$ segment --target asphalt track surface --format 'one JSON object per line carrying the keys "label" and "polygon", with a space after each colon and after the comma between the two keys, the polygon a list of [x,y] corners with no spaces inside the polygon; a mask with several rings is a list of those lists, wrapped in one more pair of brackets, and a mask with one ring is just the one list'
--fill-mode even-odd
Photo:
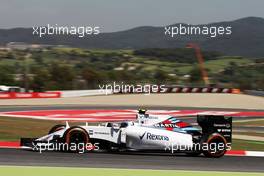
{"label": "asphalt track surface", "polygon": [[191,157],[184,155],[176,154],[138,153],[134,152],[116,153],[86,153],[82,154],[55,152],[46,152],[40,153],[31,151],[15,149],[0,149],[0,165],[34,166],[79,167],[104,168],[150,169],[182,170],[222,171],[257,172],[264,172],[263,164],[264,162],[264,158],[250,157],[226,156],[219,158],[206,158],[202,156],[198,157]]}
{"label": "asphalt track surface", "polygon": [[[45,152],[41,153],[18,149],[0,149],[0,165],[38,166],[48,166],[81,167],[104,168],[118,168],[141,169],[157,169],[180,170],[226,171],[253,172],[264,172],[264,157],[251,157],[225,156],[221,158],[206,158],[202,156],[196,157],[190,157],[183,154],[155,153],[126,152],[116,153],[95,152],[82,154],[58,152]],[[134,109],[139,107],[105,107],[65,106],[54,106],[50,107],[44,106],[28,107],[30,106],[18,107],[5,106],[0,108],[0,111],[13,111],[55,109],[123,109],[125,108]],[[195,109],[193,108],[183,108],[161,107],[147,107],[153,109],[175,110],[176,109]],[[215,110],[226,110],[224,109],[212,109]]]}

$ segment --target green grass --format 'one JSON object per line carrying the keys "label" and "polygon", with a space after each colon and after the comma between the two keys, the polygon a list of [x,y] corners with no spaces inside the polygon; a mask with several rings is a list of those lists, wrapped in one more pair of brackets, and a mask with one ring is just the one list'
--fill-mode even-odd
{"label": "green grass", "polygon": [[[27,137],[31,138],[38,137],[45,135],[46,135],[51,128],[52,127],[57,124],[64,124],[64,122],[56,121],[40,120],[30,119],[20,118],[0,117],[0,141],[15,141],[20,140],[21,137]],[[69,123],[72,125],[82,124],[80,123]]]}
{"label": "green grass", "polygon": [[[213,60],[207,61],[204,63],[206,69],[207,68],[209,71],[209,73],[216,73],[220,71],[229,66],[231,62],[232,62],[239,66],[248,65],[254,62],[249,59],[243,58],[232,58],[224,57],[222,58],[217,60]],[[183,73],[187,73],[191,71],[193,67],[192,65],[188,66],[184,66],[177,68],[179,72],[183,74]]]}
{"label": "green grass", "polygon": [[[25,63],[25,60],[21,60],[9,59],[1,59],[0,61],[0,65],[7,66],[15,66],[15,64],[25,65],[26,61]],[[32,59],[27,59],[27,64],[32,65],[36,62]]]}
{"label": "green grass", "polygon": [[239,122],[234,121],[234,124],[238,126],[246,126],[244,125],[248,126],[246,125],[255,126],[264,126],[264,119],[254,119],[256,120],[244,121],[237,121]]}
{"label": "green grass", "polygon": [[257,151],[264,151],[264,142],[259,141],[243,140],[237,139],[233,139],[232,142],[232,150],[240,150]]}
{"label": "green grass", "polygon": [[[190,72],[193,68],[193,64],[164,61],[158,60],[153,60],[153,58],[147,57],[133,57],[130,61],[130,62],[123,63],[123,64],[139,66],[143,66],[143,69],[147,71],[152,71],[158,69],[160,69],[167,72],[173,72],[174,74],[175,70],[177,70],[179,74],[186,74]],[[207,61],[204,63],[206,68],[209,70],[209,73],[217,73],[222,70],[229,66],[231,62],[232,62],[239,66],[248,65],[252,63],[253,63],[253,61],[249,59],[244,58],[228,57],[222,57],[217,60],[213,60]]]}
{"label": "green grass", "polygon": [[22,167],[16,166],[0,166],[0,171],[1,175],[16,176],[36,176],[34,175],[43,176],[54,175],[58,176],[62,175],[63,176],[85,176],[90,175],[103,176],[107,175],[116,176],[165,176],[163,175],[170,176],[178,175],[189,176],[211,176],[209,175],[220,176],[224,175],[227,176],[243,176],[247,175],[254,176],[258,176],[263,175],[263,173],[245,172],[226,172],[204,171],[185,171],[163,170],[150,170],[128,169],[114,169],[92,168],[76,168],[54,167]]}
{"label": "green grass", "polygon": [[177,69],[183,67],[190,66],[190,64],[182,63],[173,62],[163,61],[153,60],[152,58],[144,57],[134,57],[129,61],[131,62],[124,62],[123,65],[138,66],[142,66],[143,70],[148,71],[153,71],[159,69],[167,72],[174,73],[176,68]]}
{"label": "green grass", "polygon": [[63,47],[65,48],[61,47],[63,48],[54,48],[53,51],[57,53],[64,54],[69,54],[74,53],[78,55],[89,56],[90,53],[93,53],[95,55],[101,55],[114,53],[119,54],[130,54],[128,55],[132,54],[132,50],[115,50],[99,49],[89,49],[75,48],[71,48]]}
{"label": "green grass", "polygon": [[251,132],[245,131],[235,131],[237,132],[233,132],[233,134],[242,135],[255,136],[260,137],[264,137],[264,132],[254,131],[256,132],[250,131]]}
{"label": "green grass", "polygon": [[133,54],[133,50],[125,49],[121,50],[121,49],[112,50],[108,49],[89,49],[89,51],[93,52],[91,53],[100,54],[107,54],[111,53],[126,54],[131,55]]}

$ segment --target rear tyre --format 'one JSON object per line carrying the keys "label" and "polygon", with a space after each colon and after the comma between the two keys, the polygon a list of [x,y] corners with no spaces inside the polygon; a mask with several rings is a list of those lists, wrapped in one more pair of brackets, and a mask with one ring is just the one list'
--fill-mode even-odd
{"label": "rear tyre", "polygon": [[68,151],[73,152],[83,152],[88,149],[86,147],[87,145],[91,146],[90,141],[89,135],[86,131],[86,130],[80,127],[72,127],[68,129],[67,129],[65,133],[64,134],[63,138],[65,142],[68,146]]}
{"label": "rear tyre", "polygon": [[204,138],[202,146],[204,144],[206,144],[208,146],[208,150],[203,150],[203,154],[207,157],[212,158],[218,158],[224,156],[224,155],[226,152],[226,146],[227,142],[225,138],[221,135],[217,133],[216,133]]}
{"label": "rear tyre", "polygon": [[50,134],[63,129],[67,126],[65,125],[60,124],[53,126],[49,131],[48,135],[49,134]]}

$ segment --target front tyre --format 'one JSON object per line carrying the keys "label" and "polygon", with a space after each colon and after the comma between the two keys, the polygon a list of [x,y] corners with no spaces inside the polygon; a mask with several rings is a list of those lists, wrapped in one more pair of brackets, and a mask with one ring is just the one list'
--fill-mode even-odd
{"label": "front tyre", "polygon": [[72,152],[76,152],[81,153],[88,149],[86,147],[89,145],[91,145],[90,142],[89,134],[86,131],[86,130],[80,127],[72,127],[68,129],[65,132],[63,138],[66,145],[67,143],[68,148],[68,151]]}

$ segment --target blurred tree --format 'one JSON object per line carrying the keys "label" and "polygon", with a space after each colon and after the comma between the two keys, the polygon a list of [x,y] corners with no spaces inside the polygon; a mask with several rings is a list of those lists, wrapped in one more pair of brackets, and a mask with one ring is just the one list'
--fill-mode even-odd
{"label": "blurred tree", "polygon": [[154,72],[153,78],[155,78],[153,79],[157,81],[157,84],[164,82],[163,83],[168,79],[168,77],[167,73],[162,70],[158,69]]}
{"label": "blurred tree", "polygon": [[0,85],[13,85],[15,81],[14,82],[14,77],[13,75],[14,73],[11,69],[4,66],[0,66]]}
{"label": "blurred tree", "polygon": [[202,82],[203,81],[200,69],[199,68],[196,64],[194,67],[193,65],[193,67],[189,74],[190,76],[190,82],[193,83]]}
{"label": "blurred tree", "polygon": [[87,82],[88,89],[89,88],[98,88],[98,85],[96,84],[101,83],[99,82],[103,79],[100,74],[100,73],[96,71],[90,67],[86,67],[82,70],[82,74],[83,80],[84,78]]}
{"label": "blurred tree", "polygon": [[36,91],[40,92],[45,91],[49,89],[49,84],[51,77],[51,76],[48,70],[44,67],[37,67],[32,69],[32,73],[34,74],[34,78],[31,84],[31,90],[32,88],[35,92]]}
{"label": "blurred tree", "polygon": [[51,89],[69,90],[72,89],[73,85],[73,81],[75,77],[75,73],[71,66],[64,65],[60,65],[57,63],[53,63],[49,69],[50,69],[49,71],[51,76],[51,80],[53,83],[52,87],[51,85]]}

